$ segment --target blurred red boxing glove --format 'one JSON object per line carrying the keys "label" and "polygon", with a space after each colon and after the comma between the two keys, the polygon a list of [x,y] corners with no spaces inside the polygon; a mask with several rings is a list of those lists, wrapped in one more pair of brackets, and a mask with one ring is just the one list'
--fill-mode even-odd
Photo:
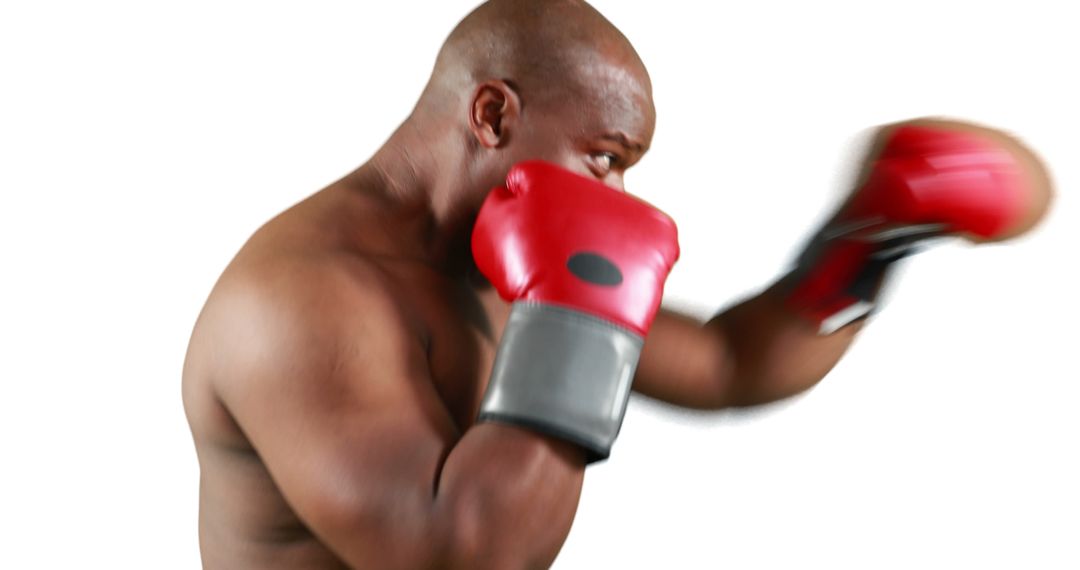
{"label": "blurred red boxing glove", "polygon": [[907,125],[896,128],[885,140],[884,148],[869,168],[867,179],[830,222],[815,236],[800,257],[790,279],[789,307],[812,321],[825,335],[871,312],[891,264],[915,251],[916,247],[930,238],[956,234],[982,240],[1000,238],[1023,218],[1037,189],[1025,176],[1018,158],[999,142],[984,134],[934,126]]}

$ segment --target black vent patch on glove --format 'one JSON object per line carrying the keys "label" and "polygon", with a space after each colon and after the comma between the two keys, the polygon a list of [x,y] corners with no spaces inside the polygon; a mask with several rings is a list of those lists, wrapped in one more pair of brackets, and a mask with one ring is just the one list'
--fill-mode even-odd
{"label": "black vent patch on glove", "polygon": [[589,252],[581,252],[573,255],[568,259],[566,266],[573,275],[589,283],[605,286],[615,286],[622,283],[623,277],[618,267],[612,262],[600,254]]}

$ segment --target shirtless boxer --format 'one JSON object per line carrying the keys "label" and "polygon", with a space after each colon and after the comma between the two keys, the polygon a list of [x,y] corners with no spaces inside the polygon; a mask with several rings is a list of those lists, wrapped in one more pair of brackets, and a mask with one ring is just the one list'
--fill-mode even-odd
{"label": "shirtless boxer", "polygon": [[[655,124],[649,77],[629,42],[599,14],[582,2],[495,0],[478,8],[455,28],[439,55],[430,81],[411,114],[372,159],[349,175],[286,211],[258,230],[223,273],[196,324],[184,369],[183,396],[201,467],[199,540],[206,568],[545,568],[552,563],[571,528],[590,451],[553,431],[505,421],[477,421],[511,308],[476,271],[470,245],[478,210],[492,188],[503,185],[513,164],[539,158],[621,190],[624,173],[647,151]],[[787,397],[813,386],[833,367],[854,338],[885,274],[881,260],[900,256],[913,240],[883,230],[916,226],[919,238],[951,231],[986,240],[1008,237],[1030,228],[1045,209],[1050,189],[1034,157],[1003,134],[965,125],[924,121],[915,126],[982,136],[972,144],[1006,149],[987,158],[991,172],[1003,155],[1012,184],[1036,189],[1023,203],[991,210],[992,225],[968,224],[970,215],[923,220],[921,211],[875,201],[896,224],[873,228],[850,225],[850,215],[866,220],[866,200],[852,200],[828,226],[849,231],[820,233],[794,271],[760,294],[703,323],[663,310],[655,317],[633,379],[634,391],[680,406],[704,409],[754,405]],[[910,153],[936,152],[916,130],[891,147],[895,126],[883,129],[872,155],[889,154],[883,165],[906,164]],[[865,188],[893,188],[897,182],[868,166]]]}

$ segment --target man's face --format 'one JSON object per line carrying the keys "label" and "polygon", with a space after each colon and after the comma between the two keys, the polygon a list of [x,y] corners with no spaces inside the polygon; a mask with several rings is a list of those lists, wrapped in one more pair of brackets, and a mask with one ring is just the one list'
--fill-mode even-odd
{"label": "man's face", "polygon": [[527,109],[523,116],[523,131],[517,156],[543,159],[560,165],[572,171],[595,178],[612,187],[623,190],[623,177],[626,170],[641,159],[651,142],[655,123],[655,114],[647,76],[636,67],[597,58],[596,62],[583,66],[579,88],[568,90],[567,96],[542,108]]}

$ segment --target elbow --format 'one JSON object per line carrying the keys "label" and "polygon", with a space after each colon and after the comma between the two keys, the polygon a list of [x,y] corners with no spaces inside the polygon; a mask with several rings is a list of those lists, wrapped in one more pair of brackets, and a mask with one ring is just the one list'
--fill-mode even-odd
{"label": "elbow", "polygon": [[418,495],[405,500],[399,494],[393,504],[373,504],[369,501],[329,500],[310,510],[307,517],[316,535],[349,567],[412,570],[473,570],[515,568],[521,567],[521,552],[511,552],[505,540],[499,540],[489,502],[490,497],[465,494],[442,495],[433,499]]}
{"label": "elbow", "polygon": [[[517,502],[499,489],[476,487],[474,492],[464,492],[448,498],[442,497],[436,499],[433,534],[435,546],[431,565],[424,568],[444,570],[509,570],[545,568],[550,566],[562,543],[561,539],[554,545],[544,531],[526,539],[521,515],[514,513],[514,508],[507,508]],[[534,512],[532,516],[545,516]],[[446,501],[440,506],[440,499]]]}
{"label": "elbow", "polygon": [[437,498],[435,508],[432,515],[431,549],[427,563],[423,568],[443,570],[456,570],[494,568],[511,568],[515,566],[499,552],[499,540],[492,536],[491,521],[492,517],[485,507],[485,500],[467,500],[462,496],[450,501],[440,502]]}
{"label": "elbow", "polygon": [[402,509],[400,503],[397,507],[377,506],[361,501],[332,500],[310,505],[305,517],[309,526],[324,544],[350,568],[382,568],[408,570],[423,569],[440,570],[459,567],[448,564],[448,556],[459,548],[449,548],[449,538],[438,531],[445,527],[436,524],[429,509]]}
{"label": "elbow", "polygon": [[466,513],[458,513],[449,520],[442,523],[444,526],[437,534],[436,546],[431,554],[429,569],[452,570],[489,567],[480,563],[484,558],[489,558],[490,538],[485,542],[485,535],[481,530],[481,519]]}

